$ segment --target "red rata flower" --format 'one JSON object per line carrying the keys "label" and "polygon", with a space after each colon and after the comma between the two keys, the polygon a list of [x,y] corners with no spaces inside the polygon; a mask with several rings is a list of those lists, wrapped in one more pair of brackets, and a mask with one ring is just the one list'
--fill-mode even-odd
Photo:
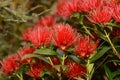
{"label": "red rata flower", "polygon": [[78,1],[81,1],[79,0],[61,0],[57,5],[57,13],[59,16],[66,17],[70,17],[70,16],[73,12],[77,12],[78,8],[77,4],[78,6]]}
{"label": "red rata flower", "polygon": [[109,22],[112,17],[113,10],[112,9],[112,8],[105,6],[102,7],[94,9],[96,10],[91,11],[88,18],[91,22],[96,23],[105,23]]}
{"label": "red rata flower", "polygon": [[118,22],[120,22],[120,3],[118,4],[116,4],[114,8],[113,18]]}
{"label": "red rata flower", "polygon": [[87,12],[91,11],[91,10],[101,6],[102,4],[102,0],[80,0],[79,2],[78,9],[81,11]]}
{"label": "red rata flower", "polygon": [[69,24],[64,24],[60,23],[62,24],[56,24],[54,27],[55,34],[54,35],[54,45],[59,47],[60,49],[64,50],[70,46],[74,44],[77,38],[77,32],[73,29],[72,28]]}
{"label": "red rata flower", "polygon": [[112,35],[113,36],[115,37],[120,36],[120,28],[113,28]]}
{"label": "red rata flower", "polygon": [[41,71],[45,68],[42,64],[41,62],[37,63],[32,63],[34,64],[30,65],[31,69],[30,67],[31,70],[28,72],[27,73],[28,75],[35,78],[39,78],[40,76]]}
{"label": "red rata flower", "polygon": [[[22,48],[18,51],[18,54],[21,62],[22,57],[28,54],[32,54],[35,50],[34,48],[30,48],[29,46],[26,46]],[[28,58],[23,60],[22,59],[22,63],[31,63],[29,62],[33,59],[32,58]]]}
{"label": "red rata flower", "polygon": [[3,70],[3,74],[9,74],[13,72],[13,71],[18,69],[20,65],[19,65],[18,61],[19,59],[17,54],[13,54],[15,55],[10,55],[7,57],[3,59],[4,60],[0,62],[2,66]]}
{"label": "red rata flower", "polygon": [[29,34],[31,33],[32,29],[33,28],[29,28],[25,30],[22,34],[22,36],[23,40],[28,41],[29,41]]}
{"label": "red rata flower", "polygon": [[51,59],[53,64],[55,65],[59,65],[60,63],[59,59],[56,57],[52,57],[52,59]]}
{"label": "red rata flower", "polygon": [[114,7],[116,4],[118,0],[103,0],[103,5],[106,6]]}
{"label": "red rata flower", "polygon": [[56,19],[54,15],[50,16],[46,16],[41,18],[34,26],[35,27],[50,27],[54,25],[56,21]]}
{"label": "red rata flower", "polygon": [[93,45],[93,41],[92,38],[91,38],[88,36],[80,36],[80,38],[78,42],[78,44],[75,48],[75,50],[76,54],[80,55],[82,57],[89,57],[91,53],[95,50],[98,44],[98,41],[96,41]]}
{"label": "red rata flower", "polygon": [[29,41],[33,43],[36,47],[40,46],[47,45],[49,44],[52,38],[53,33],[53,29],[52,31],[51,29],[47,27],[42,27],[44,28],[40,27],[37,27],[39,28],[34,28],[28,35],[28,37]]}
{"label": "red rata flower", "polygon": [[65,73],[67,77],[73,79],[71,80],[76,80],[75,77],[77,78],[81,78],[86,72],[86,68],[85,68],[78,63],[76,62],[70,61],[72,62],[68,62],[67,65],[67,70],[66,68]]}

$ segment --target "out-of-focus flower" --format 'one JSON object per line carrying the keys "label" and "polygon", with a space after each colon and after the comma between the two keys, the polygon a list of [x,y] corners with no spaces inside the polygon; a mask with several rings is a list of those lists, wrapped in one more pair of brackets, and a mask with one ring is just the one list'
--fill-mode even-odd
{"label": "out-of-focus flower", "polygon": [[98,44],[98,41],[94,42],[93,42],[92,38],[91,38],[88,36],[80,36],[78,43],[78,44],[75,48],[75,50],[76,54],[77,54],[82,57],[89,57],[91,53],[95,50]]}
{"label": "out-of-focus flower", "polygon": [[113,36],[115,37],[120,36],[120,28],[113,28],[112,35]]}
{"label": "out-of-focus flower", "polygon": [[29,34],[32,32],[32,28],[29,28],[25,30],[22,34],[22,36],[23,40],[28,41],[29,41]]}
{"label": "out-of-focus flower", "polygon": [[78,1],[81,1],[79,0],[60,0],[62,1],[58,2],[57,7],[57,14],[62,17],[70,17],[72,13],[73,13],[78,11]]}
{"label": "out-of-focus flower", "polygon": [[28,37],[30,42],[32,42],[36,47],[41,46],[45,46],[49,44],[50,44],[52,38],[53,32],[53,30],[51,28],[47,27],[37,27],[39,28],[34,28],[28,35],[30,36]]}
{"label": "out-of-focus flower", "polygon": [[56,57],[52,57],[52,59],[51,59],[53,64],[55,65],[59,65],[60,63],[59,59]]}
{"label": "out-of-focus flower", "polygon": [[69,78],[73,80],[76,80],[75,77],[78,78],[84,77],[83,76],[86,72],[86,68],[83,67],[83,66],[76,62],[71,61],[67,63],[67,67],[65,71],[65,75]]}
{"label": "out-of-focus flower", "polygon": [[54,25],[56,21],[56,17],[53,15],[49,16],[45,16],[40,19],[34,26],[35,27],[50,27]]}
{"label": "out-of-focus flower", "polygon": [[2,66],[3,72],[1,73],[5,74],[9,74],[18,69],[20,65],[19,64],[18,62],[19,58],[17,54],[12,54],[14,55],[9,55],[9,56],[3,59],[4,60],[0,62],[0,63]]}
{"label": "out-of-focus flower", "polygon": [[26,46],[22,48],[18,51],[18,54],[21,62],[22,61],[22,63],[30,63],[32,59],[33,58],[27,58],[23,60],[22,59],[22,57],[28,54],[32,54],[35,50],[34,48],[30,48],[29,46]]}
{"label": "out-of-focus flower", "polygon": [[90,12],[89,16],[88,17],[89,20],[94,23],[103,23],[104,24],[110,21],[112,17],[113,11],[113,9],[109,7],[105,6],[102,7],[98,8],[97,8]]}
{"label": "out-of-focus flower", "polygon": [[75,42],[78,36],[77,37],[77,32],[73,29],[72,28],[69,24],[65,24],[59,23],[61,24],[57,24],[52,28],[54,28],[55,34],[53,35],[54,37],[54,45],[58,47],[63,50],[64,50],[70,46],[72,46]]}
{"label": "out-of-focus flower", "polygon": [[113,18],[118,22],[120,22],[120,4],[116,4],[114,8]]}
{"label": "out-of-focus flower", "polygon": [[40,74],[43,69],[45,69],[45,68],[42,64],[42,62],[38,62],[40,63],[34,63],[31,65],[30,66],[30,71],[26,73],[28,74],[28,75],[34,78],[40,78]]}

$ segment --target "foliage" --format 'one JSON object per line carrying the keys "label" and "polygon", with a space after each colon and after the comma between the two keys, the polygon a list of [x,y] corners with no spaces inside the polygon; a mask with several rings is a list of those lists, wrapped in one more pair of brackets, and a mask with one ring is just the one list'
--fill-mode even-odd
{"label": "foliage", "polygon": [[[59,1],[51,0],[36,0],[32,1],[28,0],[24,1],[25,0],[12,0],[4,1],[6,0],[1,0],[0,5],[0,31],[1,29],[0,38],[0,43],[1,47],[0,51],[1,55],[1,59],[3,58],[0,62],[1,66],[0,77],[1,80],[27,80],[25,79],[32,80],[119,80],[120,78],[120,33],[120,4],[119,0],[108,0],[110,1],[104,0],[57,0]],[[8,56],[4,58],[8,53],[10,53]],[[15,52],[14,54],[10,54],[13,52]]]}

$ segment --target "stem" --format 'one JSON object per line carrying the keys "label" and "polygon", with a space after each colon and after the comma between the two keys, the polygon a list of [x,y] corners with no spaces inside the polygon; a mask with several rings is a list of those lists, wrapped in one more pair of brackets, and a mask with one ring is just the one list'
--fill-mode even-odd
{"label": "stem", "polygon": [[23,76],[18,74],[14,74],[20,79],[18,80],[23,80]]}
{"label": "stem", "polygon": [[112,48],[114,54],[120,59],[120,55],[119,54],[115,48],[112,42],[109,37],[109,36],[106,31],[105,29],[104,32],[106,36],[106,37],[108,40]]}
{"label": "stem", "polygon": [[43,77],[42,80],[45,80]]}
{"label": "stem", "polygon": [[88,34],[93,38],[94,38],[92,34],[90,32],[86,27],[86,26],[83,25],[83,27]]}
{"label": "stem", "polygon": [[[63,53],[62,60],[62,67],[64,65],[65,59],[68,57],[64,54]],[[62,75],[60,70],[59,80],[62,80]]]}
{"label": "stem", "polygon": [[63,54],[62,61],[62,65],[64,65],[64,64],[65,58],[66,60],[65,54]]}
{"label": "stem", "polygon": [[94,63],[90,63],[90,60],[88,58],[86,66],[87,68],[87,74],[85,74],[86,76],[86,80],[91,80],[92,77],[94,72]]}
{"label": "stem", "polygon": [[48,57],[49,60],[51,65],[54,66],[54,65],[50,57]]}
{"label": "stem", "polygon": [[36,80],[34,77],[33,80]]}
{"label": "stem", "polygon": [[84,22],[80,22],[80,23],[83,27],[86,32],[93,38],[94,38],[94,37],[86,27],[83,23]]}
{"label": "stem", "polygon": [[89,60],[87,60],[87,66],[86,64],[87,68],[87,73],[86,77],[87,79],[85,80],[89,80],[89,76],[90,74],[88,69],[89,65]]}

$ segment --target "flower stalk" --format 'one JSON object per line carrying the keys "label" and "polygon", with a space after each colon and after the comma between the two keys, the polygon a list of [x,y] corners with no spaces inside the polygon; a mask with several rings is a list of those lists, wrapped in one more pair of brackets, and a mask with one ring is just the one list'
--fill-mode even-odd
{"label": "flower stalk", "polygon": [[114,54],[120,59],[120,55],[119,54],[115,48],[109,36],[109,35],[106,31],[105,29],[104,32],[106,36],[106,37],[108,40],[112,48]]}

